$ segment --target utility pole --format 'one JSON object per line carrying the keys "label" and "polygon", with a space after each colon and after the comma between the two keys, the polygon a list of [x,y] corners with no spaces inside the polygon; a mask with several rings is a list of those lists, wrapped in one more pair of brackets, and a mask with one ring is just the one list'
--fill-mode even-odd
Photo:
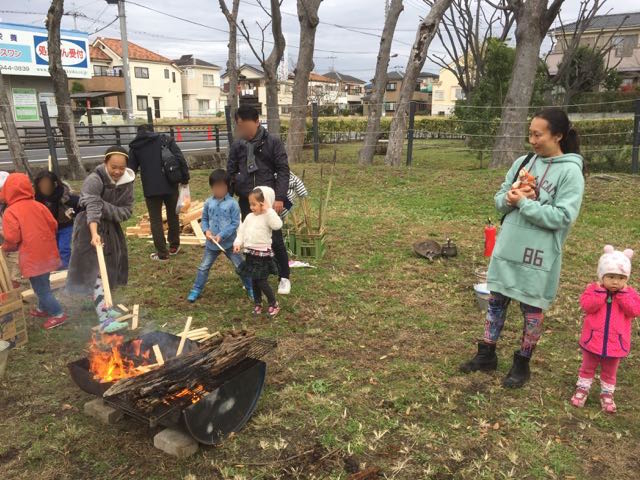
{"label": "utility pole", "polygon": [[120,20],[120,29],[122,49],[123,72],[125,87],[125,107],[127,120],[130,121],[133,117],[133,112],[131,86],[129,63],[128,46],[125,9],[125,0],[106,0],[107,4],[117,4],[118,8],[118,16]]}

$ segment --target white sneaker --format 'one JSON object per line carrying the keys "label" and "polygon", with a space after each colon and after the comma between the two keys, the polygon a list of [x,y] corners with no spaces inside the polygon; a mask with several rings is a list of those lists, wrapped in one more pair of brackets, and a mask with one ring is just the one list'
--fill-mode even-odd
{"label": "white sneaker", "polygon": [[286,295],[290,294],[291,288],[291,283],[289,279],[285,278],[281,278],[279,284],[278,291],[277,293],[282,295]]}

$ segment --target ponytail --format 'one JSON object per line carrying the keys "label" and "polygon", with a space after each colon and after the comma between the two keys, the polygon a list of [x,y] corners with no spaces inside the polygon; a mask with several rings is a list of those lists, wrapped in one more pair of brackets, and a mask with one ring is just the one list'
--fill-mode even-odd
{"label": "ponytail", "polygon": [[[533,118],[541,118],[547,121],[550,130],[553,135],[561,134],[562,138],[559,143],[560,149],[564,154],[571,153],[580,154],[580,140],[578,132],[571,124],[566,112],[559,108],[546,108],[536,113]],[[587,171],[586,163],[583,159],[583,174],[586,175]]]}
{"label": "ponytail", "polygon": [[574,127],[570,127],[560,142],[560,147],[563,153],[580,153],[580,139],[578,134]]}

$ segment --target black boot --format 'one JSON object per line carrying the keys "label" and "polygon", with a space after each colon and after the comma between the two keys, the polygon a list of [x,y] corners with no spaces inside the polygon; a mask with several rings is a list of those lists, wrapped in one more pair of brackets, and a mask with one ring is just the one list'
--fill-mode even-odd
{"label": "black boot", "polygon": [[487,372],[496,370],[498,361],[496,353],[496,344],[491,345],[484,342],[478,342],[478,352],[473,358],[460,366],[460,370],[465,373],[468,373],[476,371],[483,371]]}
{"label": "black boot", "polygon": [[522,355],[517,350],[514,354],[514,359],[513,364],[509,372],[502,383],[505,388],[520,388],[530,379],[530,368],[529,366],[530,358]]}

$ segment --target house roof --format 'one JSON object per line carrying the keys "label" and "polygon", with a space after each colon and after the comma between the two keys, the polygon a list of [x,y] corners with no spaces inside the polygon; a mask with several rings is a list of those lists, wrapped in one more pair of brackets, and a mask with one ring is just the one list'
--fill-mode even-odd
{"label": "house roof", "polygon": [[[128,42],[128,54],[130,59],[135,60],[163,63],[173,63],[170,59],[142,47],[132,42]],[[96,40],[101,42],[119,56],[122,57],[122,44],[120,39],[119,39],[101,37]]]}
{"label": "house roof", "polygon": [[350,83],[354,83],[365,84],[366,82],[355,77],[334,71],[326,73],[322,75],[331,79],[343,82]]}
{"label": "house roof", "polygon": [[327,77],[328,76],[321,75],[314,72],[309,73],[309,80],[311,81],[318,82],[331,83],[335,83],[336,81],[335,79]]}
{"label": "house roof", "polygon": [[404,73],[401,73],[396,71],[392,71],[387,73],[387,80],[402,80],[404,77]]}
{"label": "house roof", "polygon": [[418,78],[432,78],[436,79],[439,78],[439,75],[435,73],[429,72],[421,72],[418,76]]}
{"label": "house roof", "polygon": [[112,59],[108,55],[104,53],[101,49],[92,45],[90,45],[90,58],[93,60],[98,60],[109,61]]}
{"label": "house roof", "polygon": [[[640,12],[632,12],[626,13],[604,15],[597,15],[592,18],[586,30],[615,29],[619,27],[625,28],[634,27],[640,27]],[[564,25],[564,30],[568,33],[575,29],[575,22]],[[551,31],[555,33],[561,33],[563,29],[559,27],[552,30]]]}
{"label": "house roof", "polygon": [[173,63],[179,66],[198,66],[214,68],[221,68],[216,65],[200,59],[194,57],[193,54],[181,55],[180,59],[174,60],[173,59]]}

